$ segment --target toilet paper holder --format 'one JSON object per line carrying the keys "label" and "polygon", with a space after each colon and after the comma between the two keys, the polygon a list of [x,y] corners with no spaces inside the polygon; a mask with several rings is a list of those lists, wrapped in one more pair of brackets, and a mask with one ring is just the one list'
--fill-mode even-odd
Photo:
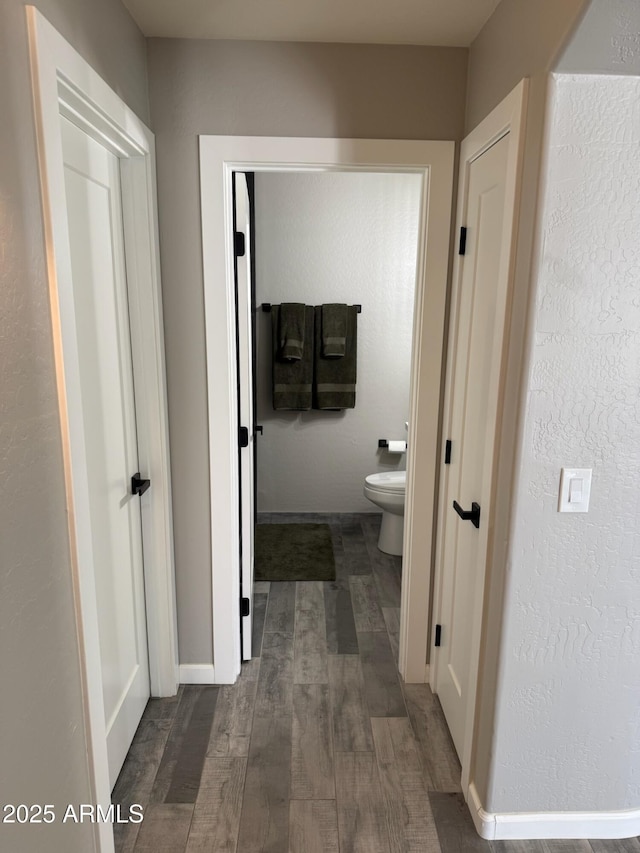
{"label": "toilet paper holder", "polygon": [[[388,449],[389,445],[389,440],[387,439],[379,439],[378,442],[378,448],[381,449]],[[406,451],[406,442],[404,442],[405,448]]]}

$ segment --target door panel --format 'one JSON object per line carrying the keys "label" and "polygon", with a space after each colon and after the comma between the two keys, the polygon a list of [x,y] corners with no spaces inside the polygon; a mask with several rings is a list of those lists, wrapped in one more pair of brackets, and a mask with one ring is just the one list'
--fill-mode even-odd
{"label": "door panel", "polygon": [[131,494],[130,478],[138,469],[134,393],[124,255],[119,167],[117,158],[64,118],[61,119],[69,232],[87,464],[90,492],[90,512],[94,565],[80,570],[94,572],[96,589],[105,721],[111,786],[118,775],[150,693],[144,593],[140,498]]}
{"label": "door panel", "polygon": [[235,188],[235,229],[245,235],[245,254],[236,258],[236,274],[238,341],[239,423],[248,428],[248,446],[240,450],[240,490],[241,504],[240,511],[241,533],[241,595],[250,601],[249,615],[243,617],[241,626],[242,642],[242,661],[251,659],[254,564],[255,502],[254,498],[255,478],[254,474],[255,456],[255,428],[253,382],[253,310],[252,306],[250,208],[249,194],[245,175],[240,172],[234,174]]}
{"label": "door panel", "polygon": [[[474,597],[484,593],[477,578],[483,578],[486,555],[486,522],[490,510],[491,465],[486,463],[492,456],[490,424],[492,419],[488,410],[491,383],[496,369],[495,342],[502,333],[504,310],[498,285],[500,279],[507,166],[509,144],[507,135],[470,164],[467,203],[467,240],[460,284],[452,368],[453,374],[450,432],[452,451],[445,489],[444,541],[440,623],[442,627],[438,661],[436,688],[458,753],[462,758],[468,706]],[[481,506],[480,529],[460,518],[453,508],[454,499],[467,511],[475,501]]]}

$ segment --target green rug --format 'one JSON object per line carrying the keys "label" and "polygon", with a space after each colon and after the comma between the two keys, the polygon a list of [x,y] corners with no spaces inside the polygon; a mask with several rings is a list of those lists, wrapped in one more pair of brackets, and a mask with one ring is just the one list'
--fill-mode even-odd
{"label": "green rug", "polygon": [[330,525],[326,524],[267,524],[256,525],[255,552],[255,579],[266,581],[334,581],[336,576]]}

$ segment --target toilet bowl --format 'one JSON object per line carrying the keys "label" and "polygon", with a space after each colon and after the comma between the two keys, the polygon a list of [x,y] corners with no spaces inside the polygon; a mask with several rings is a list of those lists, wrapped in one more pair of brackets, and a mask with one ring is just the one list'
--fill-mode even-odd
{"label": "toilet bowl", "polygon": [[378,544],[379,550],[392,555],[401,556],[403,545],[404,511],[406,478],[406,471],[395,471],[368,475],[365,479],[364,495],[383,510],[383,515]]}

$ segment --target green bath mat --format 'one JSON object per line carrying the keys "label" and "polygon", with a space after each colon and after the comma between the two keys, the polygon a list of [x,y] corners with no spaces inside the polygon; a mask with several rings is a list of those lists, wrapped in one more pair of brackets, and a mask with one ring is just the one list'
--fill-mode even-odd
{"label": "green bath mat", "polygon": [[336,576],[330,526],[326,524],[301,523],[303,524],[258,524],[256,528],[255,549],[255,579],[266,581],[334,581]]}

